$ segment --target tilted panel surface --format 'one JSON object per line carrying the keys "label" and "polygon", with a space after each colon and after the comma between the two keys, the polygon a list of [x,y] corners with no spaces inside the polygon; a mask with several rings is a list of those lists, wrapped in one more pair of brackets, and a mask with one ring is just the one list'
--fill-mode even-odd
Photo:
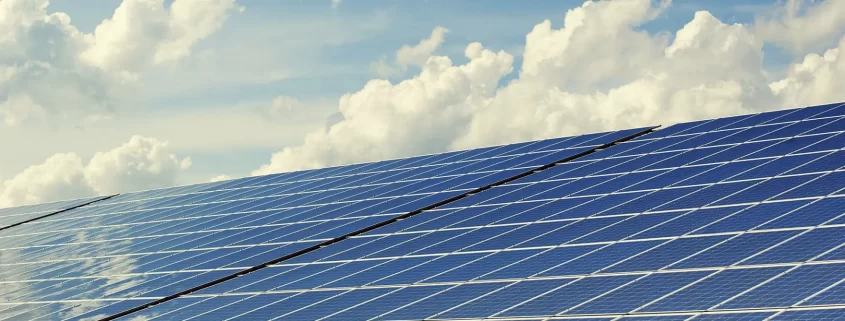
{"label": "tilted panel surface", "polygon": [[845,106],[831,105],[679,124],[527,176],[277,264],[124,317],[158,320],[468,320],[488,319],[553,320],[841,320],[845,306],[845,169],[845,121]]}
{"label": "tilted panel surface", "polygon": [[6,208],[0,208],[0,230],[32,220],[51,215],[57,212],[81,206],[105,198],[101,196],[63,201]]}
{"label": "tilted panel surface", "polygon": [[379,162],[247,178],[230,181],[123,194],[110,199],[16,227],[0,234],[0,255],[11,259],[0,263],[0,319],[33,319],[46,320],[95,318],[102,317],[218,279],[426,206],[582,152],[644,130],[637,129],[546,140]]}

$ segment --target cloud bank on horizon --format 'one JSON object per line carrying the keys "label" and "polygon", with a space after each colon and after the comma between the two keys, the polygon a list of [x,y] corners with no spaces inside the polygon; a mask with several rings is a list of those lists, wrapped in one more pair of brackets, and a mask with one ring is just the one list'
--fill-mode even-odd
{"label": "cloud bank on horizon", "polygon": [[48,158],[44,163],[28,167],[14,177],[5,181],[0,189],[0,205],[13,206],[23,204],[32,204],[64,199],[80,198],[95,195],[106,195],[124,192],[128,190],[148,189],[174,185],[176,175],[192,166],[191,157],[180,158],[168,151],[168,142],[141,136],[133,136],[129,141],[109,151],[97,153],[85,164],[80,156],[74,153],[58,153]]}
{"label": "cloud bank on horizon", "polygon": [[[563,27],[554,30],[550,19],[539,23],[527,34],[522,64],[517,77],[499,88],[496,84],[516,68],[511,54],[484,49],[479,42],[466,46],[467,64],[456,65],[447,57],[430,55],[433,51],[414,50],[429,53],[419,74],[395,84],[382,80],[371,80],[360,91],[344,95],[338,104],[344,120],[326,129],[309,133],[301,145],[287,148],[273,155],[271,161],[252,173],[259,174],[314,168],[567,135],[757,112],[845,100],[841,85],[845,79],[845,37],[821,54],[809,53],[800,61],[790,66],[784,79],[770,79],[763,65],[763,44],[774,44],[798,52],[808,48],[817,48],[845,34],[845,1],[827,1],[802,10],[801,1],[791,1],[782,9],[749,25],[724,23],[706,11],[695,12],[694,18],[672,36],[664,33],[652,34],[637,28],[664,14],[671,1],[630,0],[597,2],[589,1],[565,14]],[[444,39],[441,26],[417,47],[436,48]],[[419,54],[414,54],[415,61],[423,61]],[[407,48],[397,51],[397,59]]]}
{"label": "cloud bank on horizon", "polygon": [[[435,54],[448,38],[448,26],[436,26],[425,40],[399,48],[391,58],[383,57],[369,66],[381,78],[402,76],[412,69],[420,72],[397,82],[381,79],[369,80],[359,91],[343,95],[338,102],[339,119],[304,136],[302,143],[274,153],[268,163],[253,171],[254,175],[338,165],[551,137],[757,112],[845,100],[840,84],[845,78],[845,1],[810,3],[791,1],[748,24],[725,23],[706,11],[699,11],[681,29],[651,34],[640,27],[665,15],[671,1],[628,0],[624,1],[589,1],[563,14],[563,27],[553,28],[551,20],[541,21],[526,35],[520,66],[512,54],[471,42],[464,49],[465,63],[456,63],[448,57]],[[234,0],[176,0],[167,8],[162,0],[124,0],[111,18],[98,25],[93,33],[79,32],[65,13],[46,14],[47,0],[3,0],[0,4],[0,118],[6,126],[21,126],[32,121],[86,122],[106,117],[119,117],[119,111],[132,105],[132,88],[143,83],[138,74],[146,68],[192,58],[195,44],[221,29],[231,12],[239,7]],[[0,187],[0,207],[172,185],[177,177],[191,166],[190,158],[173,155],[165,141],[137,136],[118,148],[94,156],[87,164],[75,153],[59,153],[5,180]],[[766,45],[781,47],[798,57],[782,76],[774,78],[762,61]],[[270,104],[269,115],[277,118],[301,106],[296,98],[279,94]],[[341,1],[332,1],[334,10]]]}
{"label": "cloud bank on horizon", "polygon": [[[33,121],[83,123],[105,117],[112,117],[116,111],[131,104],[131,90],[138,84],[138,72],[151,65],[171,62],[190,56],[192,45],[219,29],[235,5],[234,0],[176,0],[166,9],[163,0],[124,0],[115,11],[113,16],[99,24],[93,33],[80,32],[65,13],[47,13],[48,0],[0,0],[0,65],[0,119],[7,126],[21,126]],[[176,175],[191,166],[190,158],[179,158],[167,152],[168,143],[152,138],[134,136],[126,143],[112,150],[95,154],[85,166],[80,156],[74,153],[58,153],[4,181],[0,187],[0,207],[28,204],[130,190],[154,188],[174,184]]]}

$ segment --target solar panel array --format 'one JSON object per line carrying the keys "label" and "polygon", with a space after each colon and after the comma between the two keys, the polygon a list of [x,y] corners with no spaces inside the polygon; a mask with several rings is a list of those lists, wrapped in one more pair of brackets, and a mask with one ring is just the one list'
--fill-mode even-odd
{"label": "solar panel array", "polygon": [[34,318],[57,319],[105,316],[206,283],[285,256],[317,246],[354,231],[378,224],[420,208],[459,196],[470,191],[646,130],[635,129],[609,133],[595,134],[342,167],[248,178],[221,183],[204,184],[121,195],[81,208],[19,226],[13,234],[0,235],[4,256],[14,257],[13,262],[0,266],[5,288],[0,305],[0,317],[18,319]]}
{"label": "solar panel array", "polygon": [[837,104],[679,124],[655,132],[647,128],[555,139],[379,162],[257,177],[120,195],[14,227],[0,233],[2,281],[0,319],[307,320],[558,320],[845,320],[845,123],[845,105]]}

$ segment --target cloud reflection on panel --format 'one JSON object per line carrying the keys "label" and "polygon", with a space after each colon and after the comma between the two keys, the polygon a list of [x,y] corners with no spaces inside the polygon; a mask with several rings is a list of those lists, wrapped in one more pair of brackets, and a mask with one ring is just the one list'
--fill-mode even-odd
{"label": "cloud reflection on panel", "polygon": [[[0,259],[14,264],[0,264],[0,270],[3,274],[4,292],[0,296],[8,305],[15,303],[22,304],[16,309],[1,309],[0,315],[24,320],[31,316],[58,318],[75,317],[127,298],[147,299],[164,295],[154,291],[159,287],[185,280],[199,274],[180,270],[195,256],[204,252],[193,249],[163,251],[174,245],[172,235],[167,233],[167,228],[182,227],[196,222],[189,220],[146,221],[142,222],[126,221],[125,217],[142,217],[152,214],[158,214],[168,209],[146,209],[144,202],[130,202],[87,206],[17,227],[17,234],[0,236]],[[209,234],[187,235],[198,239]]]}
{"label": "cloud reflection on panel", "polygon": [[[4,244],[2,252],[3,259],[15,262],[14,265],[3,265],[0,269],[3,273],[4,288],[2,299],[7,302],[20,304],[8,309],[0,309],[0,317],[12,317],[16,319],[24,319],[48,316],[61,319],[77,315],[101,306],[108,302],[88,300],[111,297],[133,287],[150,277],[136,274],[143,270],[138,263],[139,256],[102,256],[106,253],[113,255],[133,247],[134,240],[108,241],[103,231],[108,229],[110,234],[119,233],[122,227],[108,225],[108,216],[73,217],[57,219],[57,221],[71,222],[75,219],[106,226],[105,228],[75,231],[68,229],[44,232],[41,222],[21,226],[20,233],[0,238],[0,244]],[[19,241],[26,241],[26,247],[9,247]]]}
{"label": "cloud reflection on panel", "polygon": [[[127,226],[109,226],[107,216],[78,217],[73,214],[80,211],[70,211],[64,215],[41,220],[16,227],[16,233],[0,235],[0,271],[3,283],[1,299],[9,303],[38,302],[72,298],[82,299],[108,296],[138,284],[142,278],[125,274],[136,272],[136,257],[119,256],[97,257],[103,253],[117,253],[119,249],[132,247],[135,240],[129,239],[106,242],[117,235],[128,235]],[[188,159],[178,160],[171,155],[160,152],[167,144],[143,137],[135,137],[129,142],[109,152],[97,154],[87,166],[83,166],[76,155],[58,155],[39,166],[28,170],[7,182],[3,201],[24,202],[45,198],[62,198],[58,193],[86,191],[92,193],[125,186],[113,186],[112,182],[130,182],[119,176],[149,177],[143,182],[167,185],[173,184],[161,173],[176,171],[188,163]],[[0,315],[24,319],[28,316],[43,316],[59,312],[74,315],[81,311],[99,306],[102,302],[83,301],[85,302],[20,304],[8,309],[0,307]],[[74,228],[87,223],[107,226],[103,229]],[[59,221],[64,228],[56,229],[42,224]],[[149,176],[157,177],[162,180],[152,180]],[[25,184],[36,180],[39,184]]]}
{"label": "cloud reflection on panel", "polygon": [[[144,271],[139,265],[139,260],[143,256],[117,256],[83,259],[79,267],[68,273],[68,277],[84,276],[89,278],[77,281],[62,295],[62,299],[95,299],[115,297],[115,295],[124,292],[131,292],[132,288],[153,276],[136,274]],[[78,257],[90,257],[92,252],[97,253],[108,253],[112,255],[120,252],[119,247],[126,249],[132,248],[137,240],[125,240],[117,242],[105,242],[103,238],[88,234],[88,232],[80,232],[74,234],[74,241],[79,244],[70,249]],[[111,302],[105,301],[87,301],[63,302],[59,305],[54,305],[55,311],[50,311],[58,314],[63,319],[74,317],[106,305]],[[108,225],[108,222],[98,222],[94,224]],[[99,242],[103,246],[98,246]]]}

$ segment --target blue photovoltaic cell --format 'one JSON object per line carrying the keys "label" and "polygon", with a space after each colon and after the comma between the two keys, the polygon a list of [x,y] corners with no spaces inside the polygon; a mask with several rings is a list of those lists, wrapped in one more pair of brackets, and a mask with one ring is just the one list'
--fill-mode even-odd
{"label": "blue photovoltaic cell", "polygon": [[659,300],[643,308],[642,311],[673,311],[704,310],[716,306],[721,302],[745,291],[785,271],[785,267],[771,267],[767,268],[741,269],[724,270],[673,294]]}
{"label": "blue photovoltaic cell", "polygon": [[649,275],[630,284],[587,303],[568,312],[568,314],[594,314],[617,313],[626,313],[635,309],[647,303],[657,299],[677,289],[700,279],[712,273],[708,271],[700,271],[698,272],[662,273]]}
{"label": "blue photovoltaic cell", "polygon": [[251,304],[244,304],[243,310],[252,309],[236,317],[243,319],[267,320],[292,313],[296,311],[307,307],[318,302],[329,299],[342,293],[339,291],[317,291],[284,296],[275,302],[265,305]]}
{"label": "blue photovoltaic cell", "polygon": [[104,197],[89,198],[48,203],[39,204],[8,208],[0,208],[0,229],[4,229],[17,224],[44,216],[52,215],[60,211],[65,210],[103,199]]}
{"label": "blue photovoltaic cell", "polygon": [[845,313],[845,309],[824,309],[820,310],[809,310],[787,311],[768,320],[777,321],[787,321],[785,320],[794,321],[836,321],[843,320]]}
{"label": "blue photovoltaic cell", "polygon": [[841,197],[835,197],[833,198],[826,198],[815,201],[810,204],[764,224],[757,228],[762,229],[770,229],[815,226],[823,224],[836,218],[845,213],[845,198]]}
{"label": "blue photovoltaic cell", "polygon": [[509,251],[497,252],[485,257],[425,280],[427,282],[449,282],[471,280],[493,271],[510,263],[519,261],[533,255],[537,254],[540,250],[523,250],[519,251]]}
{"label": "blue photovoltaic cell", "polygon": [[418,287],[410,287],[399,289],[387,295],[341,311],[332,315],[328,316],[327,320],[367,320],[414,303],[446,290],[451,286],[420,286]]}
{"label": "blue photovoltaic cell", "polygon": [[720,266],[729,266],[739,262],[750,256],[763,251],[798,234],[796,231],[777,231],[779,232],[761,233],[750,233],[739,235],[691,256],[675,264],[671,265],[671,268],[694,268]]}
{"label": "blue photovoltaic cell", "polygon": [[[503,279],[526,278],[539,273],[553,268],[562,264],[575,260],[601,247],[597,245],[585,245],[583,246],[572,246],[552,248],[534,256],[503,266],[497,270],[480,277],[482,279]],[[574,269],[569,271],[577,273]]]}
{"label": "blue photovoltaic cell", "polygon": [[608,266],[612,266],[618,262],[623,262],[627,259],[659,245],[666,241],[642,241],[638,242],[632,242],[618,243],[603,247],[599,250],[590,253],[575,260],[565,262],[561,265],[543,272],[539,275],[543,276],[579,274],[588,274],[607,269]]}
{"label": "blue photovoltaic cell", "polygon": [[774,307],[791,306],[808,297],[828,287],[845,278],[845,264],[829,264],[807,265],[802,266],[726,303],[723,308]]}
{"label": "blue photovoltaic cell", "polygon": [[845,242],[845,227],[840,227],[836,228],[818,228],[807,231],[800,235],[747,260],[743,263],[752,264],[760,264],[783,263],[801,262],[813,259],[818,256],[822,255],[839,246]]}
{"label": "blue photovoltaic cell", "polygon": [[[835,320],[831,306],[845,304],[841,259],[845,259],[842,202],[845,197],[844,108],[839,104],[678,124],[592,152],[585,152],[644,130],[602,133],[298,172],[126,194],[15,227],[15,233],[0,233],[0,254],[16,261],[0,262],[5,301],[0,303],[0,315],[13,319],[40,317],[51,319],[113,315],[195,286],[202,288],[127,315],[121,319],[152,318],[159,320],[209,319],[354,320],[482,319],[489,318],[637,320]],[[251,267],[250,272],[212,286],[203,285]],[[826,309],[790,311],[788,307],[820,306]],[[489,189],[474,190],[507,179]]]}
{"label": "blue photovoltaic cell", "polygon": [[568,284],[562,287],[535,298],[529,300],[523,304],[497,314],[497,316],[514,316],[551,315],[564,313],[579,304],[593,297],[606,292],[623,285],[636,279],[636,276],[604,276],[602,277],[592,277],[584,278]]}
{"label": "blue photovoltaic cell", "polygon": [[737,313],[727,314],[723,313],[715,314],[703,314],[699,315],[689,321],[764,321],[771,316],[775,314],[774,312],[750,312],[748,313]]}
{"label": "blue photovoltaic cell", "polygon": [[695,232],[704,234],[711,233],[734,232],[749,230],[754,228],[769,221],[791,212],[810,202],[806,200],[795,200],[797,201],[770,203],[764,203],[757,205],[748,207],[741,211],[735,212],[731,215],[721,220],[717,221],[698,230]]}
{"label": "blue photovoltaic cell", "polygon": [[845,300],[845,283],[841,283],[841,279],[839,283],[822,291],[821,291],[816,294],[800,304],[800,305],[805,306],[837,304]]}
{"label": "blue photovoltaic cell", "polygon": [[[624,317],[618,320],[631,321],[681,321],[685,320],[689,318],[689,316],[633,316],[629,317]],[[617,319],[612,319],[615,320]]]}
{"label": "blue photovoltaic cell", "polygon": [[436,318],[461,318],[485,316],[490,316],[505,307],[510,307],[572,282],[576,280],[570,279],[560,279],[556,280],[533,280],[518,282],[488,295],[472,300],[465,304],[437,315]]}
{"label": "blue photovoltaic cell", "polygon": [[743,209],[747,206],[731,206],[729,207],[721,207],[701,209],[693,211],[686,211],[677,218],[663,223],[637,234],[638,237],[647,238],[667,237],[679,234],[686,234],[724,218]]}
{"label": "blue photovoltaic cell", "polygon": [[510,283],[477,283],[475,284],[465,284],[459,285],[442,292],[413,303],[388,314],[382,317],[386,319],[406,320],[425,319],[430,316],[437,314],[441,311],[451,308],[455,302],[464,302],[476,297],[501,288]]}
{"label": "blue photovoltaic cell", "polygon": [[344,309],[365,301],[385,295],[392,291],[392,289],[369,289],[361,291],[349,291],[318,303],[282,316],[279,320],[312,320],[324,316],[326,310],[331,311],[336,311]]}
{"label": "blue photovoltaic cell", "polygon": [[[227,306],[245,299],[245,296],[221,296],[212,298],[208,297],[201,297],[187,298],[180,300],[175,300],[158,305],[154,307],[150,314],[154,316],[156,320],[184,320],[184,318],[202,312],[215,310],[222,306]],[[218,312],[217,317],[224,316]]]}
{"label": "blue photovoltaic cell", "polygon": [[626,261],[622,262],[607,269],[608,272],[621,272],[654,270],[662,268],[670,264],[692,256],[699,252],[716,245],[724,240],[728,239],[728,236],[709,236],[703,237],[679,238],[661,245],[650,250],[639,254]]}

